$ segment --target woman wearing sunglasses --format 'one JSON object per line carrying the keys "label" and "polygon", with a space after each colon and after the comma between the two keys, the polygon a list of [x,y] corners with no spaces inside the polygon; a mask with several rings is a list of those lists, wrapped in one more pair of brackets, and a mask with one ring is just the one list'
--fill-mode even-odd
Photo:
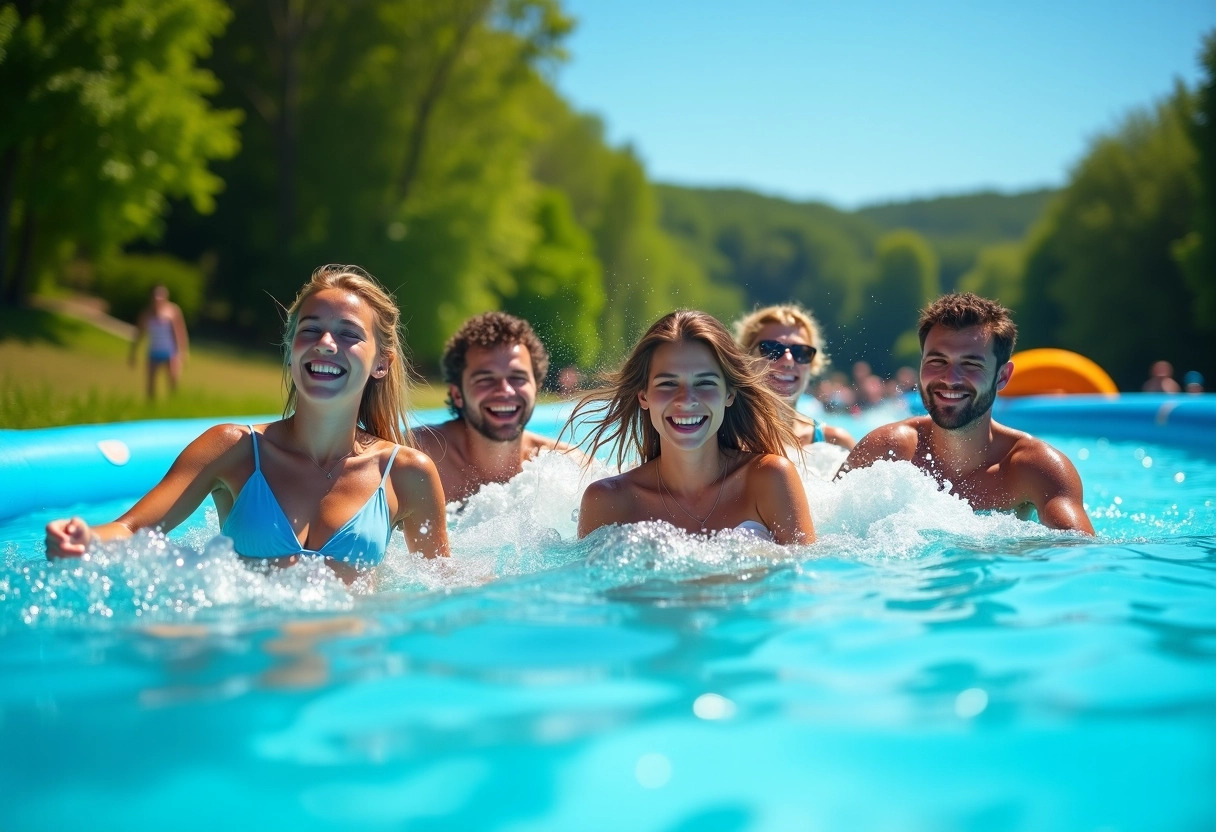
{"label": "woman wearing sunglasses", "polygon": [[805,393],[812,378],[821,374],[827,367],[827,358],[817,345],[822,343],[817,322],[809,312],[796,305],[786,304],[766,307],[755,311],[736,322],[734,326],[736,340],[745,351],[768,362],[767,382],[770,388],[791,407],[787,415],[802,446],[825,441],[851,450],[856,443],[852,436],[842,429],[821,424],[796,410],[799,398]]}

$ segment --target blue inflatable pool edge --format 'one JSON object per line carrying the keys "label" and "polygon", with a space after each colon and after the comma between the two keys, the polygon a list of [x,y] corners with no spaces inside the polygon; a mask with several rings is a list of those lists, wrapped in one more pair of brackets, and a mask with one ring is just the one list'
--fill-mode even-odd
{"label": "blue inflatable pool edge", "polygon": [[[0,430],[0,521],[58,507],[136,497],[146,492],[165,474],[174,459],[189,442],[213,425],[234,421],[255,423],[273,420],[276,416],[148,421],[21,430]],[[994,412],[996,420],[1027,432],[1101,437],[1114,440],[1137,440],[1188,449],[1204,455],[1216,455],[1216,394],[1185,395],[1125,394],[1118,396],[1069,396],[998,398]],[[530,428],[554,436],[568,410],[567,404],[539,404]],[[419,424],[436,423],[449,417],[444,410],[431,410],[414,414]]]}

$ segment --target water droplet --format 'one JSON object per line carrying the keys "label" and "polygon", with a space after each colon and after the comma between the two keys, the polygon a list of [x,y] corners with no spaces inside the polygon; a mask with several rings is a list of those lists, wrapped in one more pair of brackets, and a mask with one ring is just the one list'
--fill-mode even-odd
{"label": "water droplet", "polygon": [[672,771],[670,761],[665,755],[658,753],[648,753],[641,756],[638,760],[635,767],[635,776],[638,782],[643,788],[654,789],[664,786],[670,779]]}
{"label": "water droplet", "polygon": [[1085,448],[1080,448],[1077,454],[1078,459],[1083,460],[1087,460],[1090,455],[1089,449]]}
{"label": "water droplet", "polygon": [[1174,474],[1174,481],[1177,483],[1181,483],[1185,481],[1186,477],[1185,473],[1180,471]]}
{"label": "water droplet", "polygon": [[989,698],[985,690],[978,688],[970,688],[961,692],[956,698],[954,707],[956,715],[963,719],[968,719],[976,717],[985,710],[988,704]]}
{"label": "water droplet", "polygon": [[728,719],[734,716],[736,712],[736,705],[732,700],[715,693],[707,693],[697,697],[693,704],[693,711],[696,716],[705,720],[713,720]]}

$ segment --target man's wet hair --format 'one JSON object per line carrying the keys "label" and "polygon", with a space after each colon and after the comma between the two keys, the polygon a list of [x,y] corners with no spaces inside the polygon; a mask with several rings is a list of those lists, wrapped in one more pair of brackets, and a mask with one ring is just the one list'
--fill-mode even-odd
{"label": "man's wet hair", "polygon": [[[441,361],[444,383],[460,388],[463,373],[467,366],[467,352],[471,347],[492,348],[505,344],[521,344],[529,351],[534,377],[538,386],[544,383],[550,364],[549,354],[529,323],[525,320],[501,311],[492,311],[477,315],[467,320],[447,341]],[[458,417],[462,415],[449,392],[446,403],[453,414]]]}
{"label": "man's wet hair", "polygon": [[968,292],[946,294],[922,310],[918,325],[918,333],[922,353],[928,333],[933,326],[940,325],[953,330],[957,330],[975,326],[983,327],[992,340],[995,357],[999,367],[1008,362],[1016,344],[1017,330],[1009,309],[998,303]]}

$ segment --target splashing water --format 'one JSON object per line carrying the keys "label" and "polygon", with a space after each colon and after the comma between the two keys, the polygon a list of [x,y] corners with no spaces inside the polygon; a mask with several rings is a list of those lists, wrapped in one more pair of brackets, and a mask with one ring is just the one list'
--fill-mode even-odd
{"label": "splashing water", "polygon": [[[609,528],[575,540],[579,494],[607,469],[582,470],[564,455],[542,454],[508,484],[487,487],[448,517],[453,558],[428,560],[411,554],[395,533],[382,567],[350,587],[316,560],[266,572],[244,566],[219,532],[214,509],[201,510],[168,537],[148,531],[74,562],[45,563],[41,547],[42,515],[4,526],[0,582],[0,765],[3,828],[68,828],[84,816],[105,827],[209,829],[230,821],[302,829],[501,828],[562,830],[614,826],[659,832],[687,829],[1099,829],[1205,828],[1216,814],[1210,741],[1216,698],[1216,459],[1136,442],[1048,438],[1079,465],[1098,539],[1060,533],[1002,514],[979,514],[908,463],[882,464],[830,480],[844,455],[839,448],[813,445],[799,463],[820,542],[781,548],[742,534],[690,535],[661,522]],[[109,519],[122,505],[77,508],[89,521]]]}
{"label": "splashing water", "polygon": [[[575,540],[579,501],[586,484],[613,472],[597,461],[586,470],[566,454],[542,453],[509,483],[486,485],[463,506],[449,505],[448,519],[453,558],[429,560],[408,552],[401,534],[395,532],[381,567],[349,587],[318,561],[306,559],[288,569],[252,570],[234,554],[229,540],[219,535],[214,508],[203,508],[169,538],[154,531],[106,545],[78,561],[44,562],[37,547],[8,544],[0,577],[0,630],[21,626],[51,626],[87,622],[209,620],[237,609],[247,613],[349,611],[360,597],[380,591],[409,596],[478,587],[500,579],[538,574],[576,563],[590,593],[648,584],[678,593],[679,583],[726,575],[745,576],[760,568],[835,559],[854,561],[932,558],[944,548],[963,547],[978,551],[1028,550],[1040,546],[1078,545],[1078,539],[1008,515],[978,513],[909,463],[883,463],[831,480],[847,452],[822,442],[796,457],[819,539],[815,546],[783,548],[726,532],[708,537],[687,534],[661,522],[604,530],[580,542]],[[1162,505],[1157,492],[1192,493],[1216,481],[1212,466],[1167,448],[1154,449],[1156,483],[1147,481],[1143,447],[1101,441],[1072,450],[1080,467],[1126,466],[1128,456],[1136,460],[1134,485],[1150,500],[1149,511],[1135,511],[1116,491],[1127,475],[1087,476],[1099,505],[1090,509],[1101,537],[1111,541],[1139,541],[1167,534],[1211,534],[1215,513],[1210,499],[1181,509],[1176,499]]]}

